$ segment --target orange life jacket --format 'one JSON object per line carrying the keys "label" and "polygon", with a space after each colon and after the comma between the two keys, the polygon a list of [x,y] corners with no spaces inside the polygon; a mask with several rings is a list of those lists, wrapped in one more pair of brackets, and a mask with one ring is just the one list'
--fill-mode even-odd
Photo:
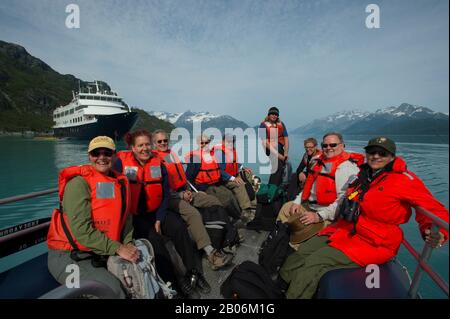
{"label": "orange life jacket", "polygon": [[310,172],[305,182],[302,195],[302,201],[308,201],[311,194],[312,187],[316,182],[316,188],[317,204],[323,206],[327,206],[334,202],[337,198],[335,179],[335,174],[338,167],[344,162],[348,160],[354,162],[359,166],[363,164],[365,159],[364,155],[357,153],[348,153],[344,151],[341,154],[330,159],[325,158],[323,154],[313,157],[311,160]]}
{"label": "orange life jacket", "polygon": [[206,153],[200,150],[196,150],[189,153],[186,157],[186,162],[189,163],[192,157],[196,158],[201,160],[200,170],[195,179],[195,184],[200,185],[211,185],[215,184],[219,182],[221,178],[219,165],[216,161],[213,150],[209,151],[209,159]]}
{"label": "orange life jacket", "polygon": [[277,129],[278,143],[284,146],[285,144],[284,133],[284,129],[283,125],[281,121],[279,121],[276,123],[272,123],[268,121],[261,122],[263,123],[266,128],[266,140],[270,142],[273,139],[275,139],[274,135],[276,135],[276,131]]}
{"label": "orange life jacket", "polygon": [[239,165],[237,162],[237,153],[235,147],[231,151],[230,149],[226,147],[224,143],[213,146],[213,151],[218,150],[222,151],[225,155],[225,164],[226,162],[225,172],[226,172],[232,176],[236,177],[239,173]]}
{"label": "orange life jacket", "polygon": [[178,157],[172,152],[169,150],[164,152],[162,151],[155,151],[158,155],[159,159],[162,161],[166,168],[168,173],[168,177],[169,185],[172,190],[176,191],[183,187],[187,184],[187,178],[182,164]]}
{"label": "orange life jacket", "polygon": [[157,154],[153,152],[153,155],[143,167],[137,161],[131,151],[121,151],[117,153],[117,157],[122,161],[123,174],[127,176],[130,184],[131,196],[130,213],[137,214],[139,200],[142,189],[145,191],[147,212],[153,212],[157,210],[161,204],[163,197],[163,181],[161,169],[161,162]]}
{"label": "orange life jacket", "polygon": [[[126,177],[122,175],[118,175],[114,177],[107,176],[98,172],[90,165],[69,167],[60,172],[58,186],[60,203],[62,204],[66,184],[73,178],[77,176],[83,177],[87,183],[91,191],[91,215],[93,227],[104,233],[110,240],[120,241],[123,228],[129,212],[129,204],[128,181]],[[74,236],[67,219],[64,209],[61,204],[62,209],[54,209],[47,237],[47,244],[50,249],[63,250],[69,250],[78,249],[84,251],[90,251],[90,249],[80,244]],[[121,195],[125,193],[125,199]]]}

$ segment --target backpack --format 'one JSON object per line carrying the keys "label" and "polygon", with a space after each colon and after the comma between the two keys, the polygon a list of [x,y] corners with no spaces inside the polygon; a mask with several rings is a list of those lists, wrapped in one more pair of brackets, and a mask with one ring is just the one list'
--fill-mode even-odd
{"label": "backpack", "polygon": [[259,251],[258,263],[268,272],[271,277],[276,277],[279,270],[289,254],[290,254],[294,251],[289,244],[290,233],[288,225],[278,221],[275,226],[275,228],[271,231],[266,239],[262,244]]}
{"label": "backpack", "polygon": [[[241,171],[239,174],[239,175],[245,183],[245,185],[246,191],[251,202],[252,201],[256,198],[256,195],[252,182],[250,182],[245,171]],[[249,175],[251,175],[250,173]]]}
{"label": "backpack", "polygon": [[245,261],[235,267],[221,286],[220,291],[223,297],[229,299],[280,299],[284,298],[284,294],[279,287],[277,287],[263,267],[251,261]]}
{"label": "backpack", "polygon": [[129,298],[134,299],[171,299],[177,294],[175,290],[172,289],[170,283],[165,283],[160,277],[156,270],[155,263],[155,257],[153,248],[150,242],[145,239],[139,239],[134,241],[134,244],[140,252],[140,257],[137,263],[133,263],[121,258],[120,256],[111,256],[108,258],[107,265],[108,271],[110,272],[120,280]]}
{"label": "backpack", "polygon": [[229,219],[228,215],[226,211],[223,207],[219,206],[213,206],[209,207],[203,208],[198,208],[202,216],[203,221],[206,230],[211,240],[212,246],[217,249],[220,249],[225,247],[230,246],[230,247],[239,243],[239,235],[235,226],[232,225]]}
{"label": "backpack", "polygon": [[251,222],[247,223],[246,228],[253,230],[259,230],[272,231],[274,228],[277,216],[282,207],[285,202],[286,198],[286,194],[285,190],[281,187],[271,184],[262,184],[256,196],[257,198],[257,205],[256,209],[255,218]]}
{"label": "backpack", "polygon": [[280,199],[284,199],[285,197],[285,192],[283,188],[273,184],[262,184],[259,189],[256,195],[257,202],[263,204],[269,204]]}

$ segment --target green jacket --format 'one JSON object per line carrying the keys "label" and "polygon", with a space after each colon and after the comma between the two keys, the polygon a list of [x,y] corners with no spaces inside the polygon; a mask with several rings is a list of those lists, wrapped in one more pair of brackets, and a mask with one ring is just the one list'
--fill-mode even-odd
{"label": "green jacket", "polygon": [[[65,188],[63,199],[64,212],[67,216],[69,227],[77,241],[82,245],[90,249],[95,253],[101,255],[114,255],[121,244],[120,242],[109,239],[105,234],[93,227],[91,216],[91,191],[86,181],[81,176],[77,176],[69,181]],[[132,215],[130,214],[127,219],[122,234],[122,243],[126,244],[132,241],[133,228],[132,223]]]}

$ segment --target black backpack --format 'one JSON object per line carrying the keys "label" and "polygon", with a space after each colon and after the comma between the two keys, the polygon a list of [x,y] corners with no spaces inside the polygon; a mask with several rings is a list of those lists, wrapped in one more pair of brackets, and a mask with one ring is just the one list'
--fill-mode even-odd
{"label": "black backpack", "polygon": [[217,249],[235,245],[239,243],[239,235],[235,226],[231,223],[228,215],[224,207],[218,206],[211,206],[213,207],[202,208],[198,208],[202,216],[203,221],[206,230],[211,240],[212,246]]}
{"label": "black backpack", "polygon": [[259,256],[258,261],[261,266],[268,272],[270,276],[275,277],[278,273],[279,270],[286,259],[294,250],[289,244],[290,232],[287,224],[284,224],[278,221],[275,226],[275,227],[269,234],[266,240],[262,244],[259,251]]}
{"label": "black backpack", "polygon": [[269,275],[262,266],[250,261],[244,261],[233,269],[230,275],[223,283],[220,289],[222,296],[227,299],[284,299],[285,297],[282,291],[272,280]]}
{"label": "black backpack", "polygon": [[240,178],[241,177],[245,183],[245,187],[250,200],[251,201],[252,201],[256,198],[256,194],[252,184],[248,179],[246,173],[243,171],[242,170],[239,174]]}
{"label": "black backpack", "polygon": [[252,230],[261,231],[271,231],[274,229],[276,221],[278,214],[281,209],[284,202],[279,200],[277,200],[268,204],[258,203],[256,208],[255,217],[251,222],[247,223],[246,228]]}

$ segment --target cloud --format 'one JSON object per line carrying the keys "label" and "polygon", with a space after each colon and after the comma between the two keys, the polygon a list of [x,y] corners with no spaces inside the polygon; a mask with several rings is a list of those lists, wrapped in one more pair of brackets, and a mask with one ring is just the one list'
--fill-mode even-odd
{"label": "cloud", "polygon": [[381,11],[381,30],[368,30],[365,26],[365,5],[358,1],[98,1],[76,1],[81,11],[81,29],[71,30],[64,27],[66,1],[41,0],[37,1],[18,0],[0,2],[0,38],[23,45],[33,54],[46,62],[61,73],[70,73],[87,80],[103,79],[121,94],[130,105],[177,112],[192,109],[234,115],[253,125],[261,119],[269,105],[279,105],[288,126],[294,128],[314,118],[348,108],[372,109],[407,102],[425,105],[441,111],[448,110],[448,1],[378,1]]}

